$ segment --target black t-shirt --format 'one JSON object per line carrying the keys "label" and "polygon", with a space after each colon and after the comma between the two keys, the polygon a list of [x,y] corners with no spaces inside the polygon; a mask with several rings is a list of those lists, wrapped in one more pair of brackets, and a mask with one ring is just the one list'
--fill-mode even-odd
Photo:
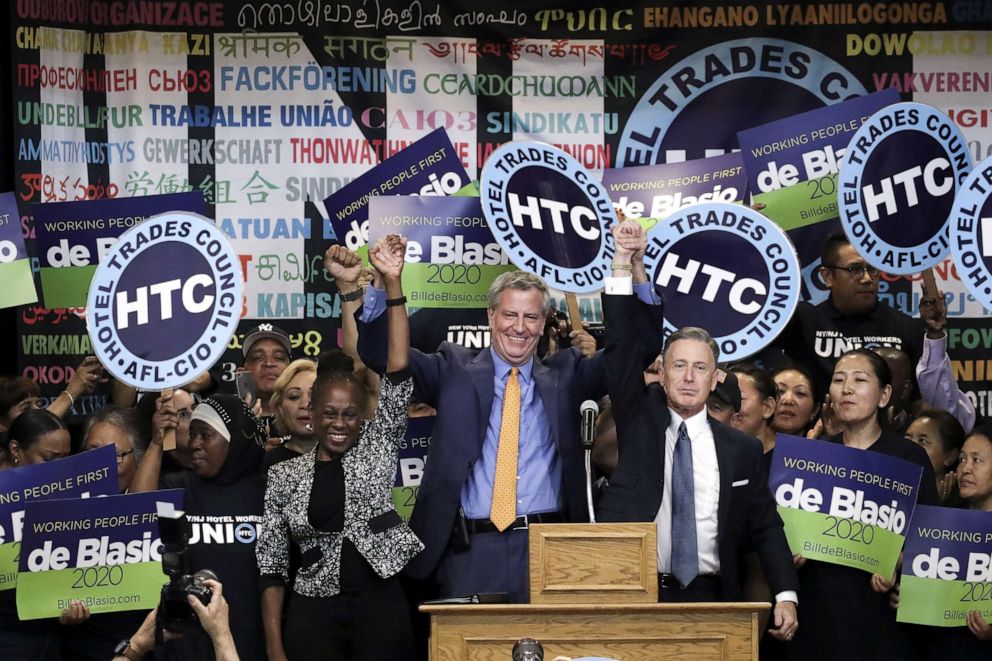
{"label": "black t-shirt", "polygon": [[421,310],[410,316],[410,329],[411,347],[425,353],[434,353],[442,342],[447,341],[473,349],[484,349],[490,345],[490,330],[486,309],[431,308]]}
{"label": "black t-shirt", "polygon": [[[217,575],[229,606],[231,631],[241,660],[265,660],[265,642],[261,619],[260,600],[255,545],[264,510],[263,503],[266,483],[264,473],[247,475],[228,485],[219,485],[198,478],[190,472],[166,476],[166,488],[185,488],[184,509],[190,521],[192,537],[185,557],[190,573],[203,569],[210,569]],[[213,658],[212,647],[208,638],[204,635],[187,637],[166,643],[163,650],[156,649],[155,659]]]}
{"label": "black t-shirt", "polygon": [[924,328],[921,322],[893,309],[880,301],[868,313],[853,315],[840,312],[829,299],[816,306],[800,302],[788,326],[775,343],[794,361],[805,365],[816,379],[818,392],[825,393],[838,358],[848,350],[862,347],[872,349],[891,347],[904,351],[909,356],[915,385],[915,367],[922,355]]}
{"label": "black t-shirt", "polygon": [[[317,530],[325,532],[340,532],[344,529],[345,507],[345,487],[343,467],[341,460],[316,461],[314,476],[308,510],[308,518],[311,525]],[[342,593],[354,592],[381,582],[379,577],[349,539],[345,538],[342,543],[340,566],[340,584]]]}

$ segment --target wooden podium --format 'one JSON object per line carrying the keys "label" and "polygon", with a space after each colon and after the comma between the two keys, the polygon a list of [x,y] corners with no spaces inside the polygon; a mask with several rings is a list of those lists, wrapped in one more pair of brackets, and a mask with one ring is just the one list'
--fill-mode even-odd
{"label": "wooden podium", "polygon": [[623,661],[646,661],[688,659],[758,659],[759,616],[770,604],[748,603],[657,604],[656,529],[653,523],[639,524],[552,524],[530,526],[530,603],[489,605],[421,605],[420,610],[431,615],[430,660],[435,661],[508,661],[514,642],[527,636],[541,641],[548,661],[557,655],[610,657]]}

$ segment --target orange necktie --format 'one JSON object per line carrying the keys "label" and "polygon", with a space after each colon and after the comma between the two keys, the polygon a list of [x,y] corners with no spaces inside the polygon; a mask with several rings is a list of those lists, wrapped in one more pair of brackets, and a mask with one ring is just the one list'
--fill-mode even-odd
{"label": "orange necktie", "polygon": [[516,520],[516,495],[519,431],[520,425],[520,387],[517,367],[512,367],[505,388],[502,408],[501,425],[494,480],[490,519],[499,531],[503,531]]}

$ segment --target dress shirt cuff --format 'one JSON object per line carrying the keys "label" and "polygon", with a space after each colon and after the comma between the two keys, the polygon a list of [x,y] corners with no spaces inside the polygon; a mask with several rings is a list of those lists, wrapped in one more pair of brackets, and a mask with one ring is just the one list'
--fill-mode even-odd
{"label": "dress shirt cuff", "polygon": [[946,348],[947,336],[946,333],[940,339],[930,339],[924,335],[924,341],[923,350],[920,363],[927,368],[939,368],[946,353]]}
{"label": "dress shirt cuff", "polygon": [[362,322],[369,323],[377,319],[385,310],[385,291],[369,284],[364,297],[363,310],[360,318]]}
{"label": "dress shirt cuff", "polygon": [[775,595],[775,604],[780,603],[784,601],[789,601],[798,604],[798,597],[796,591],[789,590],[783,591]]}
{"label": "dress shirt cuff", "polygon": [[605,277],[604,290],[607,295],[631,295],[633,292],[632,276],[622,276],[618,277]]}

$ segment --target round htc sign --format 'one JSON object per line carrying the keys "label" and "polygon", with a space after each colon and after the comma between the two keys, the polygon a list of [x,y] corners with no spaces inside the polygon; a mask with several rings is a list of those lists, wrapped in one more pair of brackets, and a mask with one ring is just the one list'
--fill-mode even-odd
{"label": "round htc sign", "polygon": [[613,251],[612,237],[608,229],[616,218],[612,203],[603,187],[570,155],[546,144],[533,142],[513,142],[502,146],[491,155],[483,170],[480,181],[480,196],[483,210],[493,235],[516,266],[544,278],[550,286],[568,292],[578,293],[593,292],[601,288]]}
{"label": "round htc sign", "polygon": [[222,354],[239,321],[242,301],[242,276],[237,257],[226,237],[206,218],[192,213],[172,212],[153,217],[123,234],[96,270],[88,292],[87,307],[88,330],[95,354],[114,377],[136,388],[158,390],[180,386],[211,367]]}
{"label": "round htc sign", "polygon": [[897,103],[882,109],[870,117],[853,136],[846,150],[838,178],[838,202],[842,225],[853,246],[873,266],[891,274],[913,274],[934,266],[942,261],[949,251],[949,221],[957,192],[973,167],[968,145],[959,129],[947,115],[927,105],[918,103]]}
{"label": "round htc sign", "polygon": [[987,310],[992,310],[992,156],[978,164],[962,185],[955,201],[950,230],[950,239],[953,258],[959,276],[970,292]]}
{"label": "round htc sign", "polygon": [[785,328],[800,298],[801,272],[795,249],[786,234],[773,222],[758,212],[743,206],[723,203],[705,203],[686,207],[667,217],[650,231],[645,259],[651,281],[665,300],[665,326],[667,335],[686,325],[705,328],[717,342],[721,351],[721,361],[729,362],[750,356],[766,347]]}

